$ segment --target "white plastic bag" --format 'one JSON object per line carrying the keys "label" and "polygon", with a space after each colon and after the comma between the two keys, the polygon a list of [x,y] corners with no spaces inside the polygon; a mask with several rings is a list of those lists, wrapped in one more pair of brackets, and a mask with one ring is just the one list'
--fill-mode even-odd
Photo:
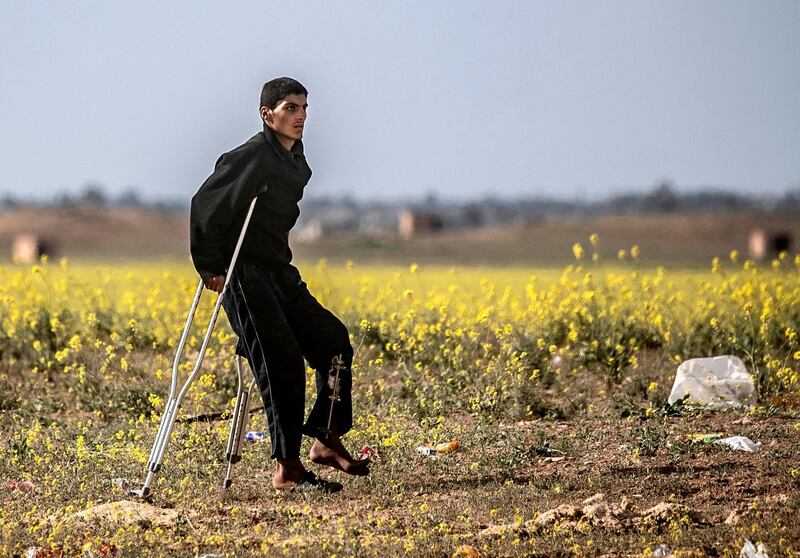
{"label": "white plastic bag", "polygon": [[689,394],[688,402],[714,408],[750,406],[755,404],[755,389],[753,380],[740,358],[734,356],[725,355],[715,357],[690,359],[680,364],[678,368],[673,386],[668,400],[671,404]]}
{"label": "white plastic bag", "polygon": [[714,443],[728,446],[734,449],[749,452],[759,452],[762,443],[756,443],[744,436],[733,436],[722,439],[715,440]]}
{"label": "white plastic bag", "polygon": [[756,547],[750,540],[746,540],[744,545],[739,554],[740,558],[769,558],[766,550],[763,544],[759,542]]}

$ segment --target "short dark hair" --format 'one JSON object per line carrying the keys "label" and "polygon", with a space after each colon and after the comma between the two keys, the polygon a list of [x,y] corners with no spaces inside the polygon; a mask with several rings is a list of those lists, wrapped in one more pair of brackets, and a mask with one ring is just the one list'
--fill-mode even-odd
{"label": "short dark hair", "polygon": [[264,106],[270,109],[274,109],[277,105],[279,101],[292,94],[299,94],[308,95],[307,89],[295,79],[287,77],[279,77],[266,82],[262,88],[260,99],[260,107]]}

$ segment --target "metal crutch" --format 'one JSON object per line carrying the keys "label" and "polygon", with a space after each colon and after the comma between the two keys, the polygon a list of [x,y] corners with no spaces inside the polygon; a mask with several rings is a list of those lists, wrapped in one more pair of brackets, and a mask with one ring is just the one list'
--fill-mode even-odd
{"label": "metal crutch", "polygon": [[176,395],[179,371],[178,369],[190,328],[201,296],[204,288],[204,281],[200,279],[179,343],[173,365],[169,396],[165,411],[162,416],[155,440],[148,459],[147,474],[141,489],[128,491],[130,496],[142,498],[148,496],[150,492],[150,487],[155,475],[161,467],[163,459],[177,416],[178,410],[190,387],[198,374],[225,294],[232,276],[234,268],[245,234],[257,200],[257,195],[251,202],[233,253],[223,288],[217,299],[193,369],[180,390]]}
{"label": "metal crutch", "polygon": [[255,377],[250,382],[249,387],[245,388],[245,378],[242,370],[241,357],[237,355],[236,362],[236,366],[238,381],[237,397],[235,403],[226,451],[227,469],[225,478],[223,482],[223,487],[227,489],[231,486],[232,482],[233,465],[241,460],[241,449],[244,436],[245,428],[249,414],[249,406],[250,398],[255,382]]}

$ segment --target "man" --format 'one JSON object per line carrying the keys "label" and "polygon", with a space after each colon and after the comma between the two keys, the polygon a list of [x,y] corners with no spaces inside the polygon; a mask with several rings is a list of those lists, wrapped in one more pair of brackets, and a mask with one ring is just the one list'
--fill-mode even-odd
{"label": "man", "polygon": [[[236,353],[247,358],[261,391],[272,444],[272,456],[277,462],[272,485],[278,490],[337,489],[342,485],[321,481],[305,469],[299,457],[302,433],[315,438],[309,456],[312,462],[357,475],[368,474],[367,461],[354,460],[339,438],[352,427],[351,378],[352,349],[346,327],[310,294],[297,269],[290,264],[292,256],[287,235],[299,216],[298,203],[311,176],[301,141],[307,114],[307,90],[297,81],[287,77],[270,80],[263,86],[259,110],[264,130],[219,158],[212,174],[202,185],[191,202],[190,234],[191,256],[206,288],[222,293],[226,270],[252,199],[258,197],[223,304],[230,323],[239,338]],[[305,358],[315,370],[317,397],[307,421],[303,423],[305,400]]]}

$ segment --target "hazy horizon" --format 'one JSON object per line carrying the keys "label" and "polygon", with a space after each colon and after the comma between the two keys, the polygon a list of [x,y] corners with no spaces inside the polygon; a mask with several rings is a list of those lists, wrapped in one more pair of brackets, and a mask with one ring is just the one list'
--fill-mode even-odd
{"label": "hazy horizon", "polygon": [[[380,204],[393,205],[424,204],[428,200],[433,199],[438,203],[468,203],[479,202],[491,199],[503,203],[518,201],[541,201],[557,203],[600,204],[613,201],[621,197],[632,196],[640,196],[645,197],[653,193],[661,183],[655,183],[646,187],[623,190],[595,196],[568,195],[527,193],[505,193],[488,192],[462,196],[427,192],[379,197],[366,194],[359,195],[344,191],[332,194],[307,190],[301,202],[310,200],[319,201],[334,199],[338,201],[350,201],[360,204]],[[123,196],[134,193],[143,205],[154,205],[163,204],[170,206],[177,204],[185,205],[188,211],[191,194],[171,197],[145,194],[135,189],[112,191],[97,182],[89,182],[84,187],[56,192],[51,195],[43,195],[26,197],[7,192],[0,192],[0,196],[22,205],[30,204],[43,206],[58,205],[66,201],[79,202],[88,190],[100,187],[100,191],[105,197],[105,203],[112,205],[118,204]],[[777,202],[788,196],[800,197],[800,185],[777,192],[756,192],[738,191],[720,186],[704,185],[694,186],[682,186],[670,183],[673,192],[679,196],[689,196],[701,194],[720,195],[732,194],[764,203]]]}

